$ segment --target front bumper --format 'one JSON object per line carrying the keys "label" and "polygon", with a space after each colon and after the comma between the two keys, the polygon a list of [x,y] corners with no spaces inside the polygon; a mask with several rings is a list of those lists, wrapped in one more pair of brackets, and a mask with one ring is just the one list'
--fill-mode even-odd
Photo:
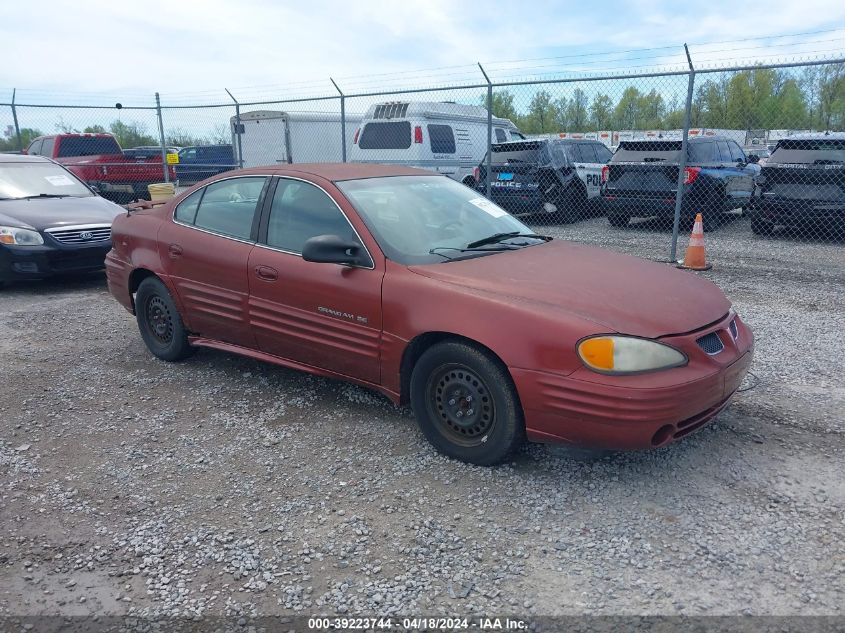
{"label": "front bumper", "polygon": [[[510,368],[524,408],[527,436],[531,441],[565,443],[581,447],[617,450],[643,449],[667,445],[702,428],[726,406],[741,384],[753,359],[753,334],[737,317],[737,336],[735,340],[730,329],[732,315],[705,329],[686,335],[660,339],[686,352],[691,361],[686,367],[630,376],[605,376],[582,368],[567,376]],[[698,338],[715,331],[724,343],[724,350],[716,356],[709,356],[694,343]]]}
{"label": "front bumper", "polygon": [[0,245],[0,281],[35,280],[66,274],[79,274],[103,270],[105,257],[111,247],[111,241],[81,246],[53,245],[49,244],[25,247],[8,245]]}

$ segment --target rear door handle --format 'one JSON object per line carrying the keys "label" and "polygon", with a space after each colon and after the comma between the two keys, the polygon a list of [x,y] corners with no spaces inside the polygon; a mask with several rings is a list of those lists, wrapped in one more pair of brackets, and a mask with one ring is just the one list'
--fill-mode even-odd
{"label": "rear door handle", "polygon": [[260,265],[255,267],[255,272],[257,277],[263,280],[268,281],[276,281],[278,278],[278,271],[275,269],[264,265]]}
{"label": "rear door handle", "polygon": [[170,244],[168,250],[171,258],[176,258],[180,257],[183,253],[182,247],[177,244]]}

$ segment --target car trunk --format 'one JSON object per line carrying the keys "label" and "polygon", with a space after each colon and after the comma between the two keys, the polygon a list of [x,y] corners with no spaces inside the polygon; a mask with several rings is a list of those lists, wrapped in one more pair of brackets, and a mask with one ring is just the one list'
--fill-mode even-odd
{"label": "car trunk", "polygon": [[638,196],[673,195],[677,188],[678,164],[662,162],[628,163],[611,163],[608,170],[607,191],[619,194]]}
{"label": "car trunk", "polygon": [[803,201],[845,204],[845,166],[833,165],[767,165],[762,168],[760,182],[764,194],[772,195],[776,197],[794,201]]}

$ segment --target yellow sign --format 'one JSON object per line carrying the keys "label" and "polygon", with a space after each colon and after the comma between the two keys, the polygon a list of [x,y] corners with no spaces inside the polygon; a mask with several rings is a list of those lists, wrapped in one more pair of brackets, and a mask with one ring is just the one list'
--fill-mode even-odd
{"label": "yellow sign", "polygon": [[179,158],[178,154],[174,153],[167,153],[166,156],[166,160],[167,164],[178,164],[179,162]]}

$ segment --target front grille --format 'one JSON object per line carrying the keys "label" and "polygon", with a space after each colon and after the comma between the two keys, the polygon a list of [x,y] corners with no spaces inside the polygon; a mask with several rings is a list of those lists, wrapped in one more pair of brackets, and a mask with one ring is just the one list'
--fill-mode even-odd
{"label": "front grille", "polygon": [[703,351],[709,355],[715,355],[720,353],[724,349],[724,345],[716,332],[712,332],[697,339],[696,342]]}
{"label": "front grille", "polygon": [[735,319],[731,321],[729,326],[731,334],[734,340],[737,340],[738,336],[738,330]]}
{"label": "front grille", "polygon": [[88,226],[62,227],[45,230],[48,234],[60,243],[78,245],[83,244],[103,242],[107,241],[111,239],[111,229],[110,225],[92,225]]}

